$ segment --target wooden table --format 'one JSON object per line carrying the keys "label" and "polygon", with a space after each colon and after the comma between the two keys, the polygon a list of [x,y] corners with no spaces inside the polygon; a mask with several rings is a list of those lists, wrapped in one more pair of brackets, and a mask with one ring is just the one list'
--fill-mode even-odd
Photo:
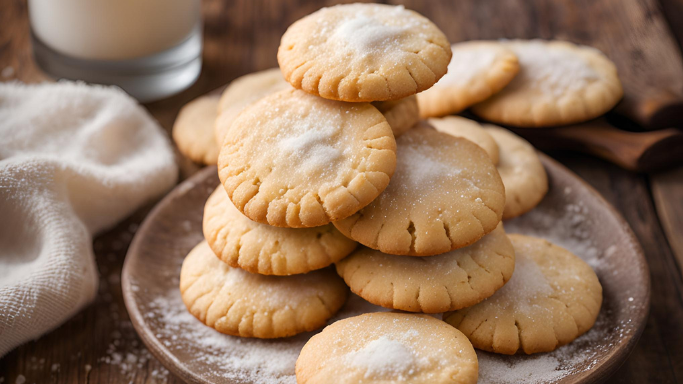
{"label": "wooden table", "polygon": [[[620,67],[620,74],[632,93],[647,80],[680,95],[683,90],[683,65],[680,44],[683,40],[683,0],[508,0],[492,1],[462,0],[421,1],[400,1],[435,21],[453,42],[470,39],[555,37],[595,46],[606,52]],[[635,174],[594,158],[565,152],[551,154],[591,184],[624,215],[643,246],[652,273],[652,308],[647,327],[633,354],[610,382],[617,383],[683,383],[683,168],[652,174]],[[68,322],[37,340],[21,346],[0,360],[0,383],[31,383],[180,383],[144,348],[131,326],[121,296],[120,273],[127,248],[137,227],[151,207],[152,203],[116,227],[94,239],[94,248],[101,278],[99,293],[95,301]],[[248,72],[276,66],[276,52],[280,36],[293,21],[331,2],[303,0],[205,0],[203,6],[205,21],[204,67],[198,82],[188,90],[176,96],[147,106],[165,129],[169,130],[180,107],[190,100]],[[32,61],[26,0],[3,0],[0,4],[0,79],[36,82],[48,79]],[[183,178],[197,170],[196,166],[180,159]]]}

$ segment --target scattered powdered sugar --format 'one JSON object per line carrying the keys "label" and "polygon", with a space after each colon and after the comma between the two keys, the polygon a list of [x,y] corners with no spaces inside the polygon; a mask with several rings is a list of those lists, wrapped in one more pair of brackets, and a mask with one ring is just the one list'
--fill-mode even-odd
{"label": "scattered powdered sugar", "polygon": [[365,378],[379,378],[403,381],[407,379],[407,375],[414,371],[416,364],[416,359],[411,349],[399,341],[386,336],[383,336],[371,341],[361,349],[353,352],[346,355],[347,360],[351,366],[366,370]]}
{"label": "scattered powdered sugar", "polygon": [[453,85],[460,86],[466,86],[478,75],[489,70],[495,61],[497,54],[495,50],[483,48],[477,49],[465,49],[459,50],[457,49],[453,51],[453,56],[449,64],[447,73],[437,82],[435,86],[449,86]]}
{"label": "scattered powdered sugar", "polygon": [[[202,366],[198,370],[205,373],[209,380],[225,379],[250,381],[256,384],[296,384],[294,373],[296,360],[303,346],[315,332],[307,333],[288,338],[272,340],[264,340],[235,337],[222,334],[206,326],[193,317],[186,309],[177,288],[177,277],[169,291],[152,302],[147,310],[146,321],[155,324],[156,336],[172,354],[184,356],[186,365]],[[373,305],[352,294],[350,299],[333,321],[369,312],[387,311],[385,309]]]}
{"label": "scattered powdered sugar", "polygon": [[518,57],[520,65],[520,71],[508,87],[515,89],[532,87],[540,90],[544,93],[556,97],[560,97],[566,93],[579,91],[600,77],[583,58],[575,53],[554,47],[540,41],[531,41],[522,43],[513,43],[508,45]]}

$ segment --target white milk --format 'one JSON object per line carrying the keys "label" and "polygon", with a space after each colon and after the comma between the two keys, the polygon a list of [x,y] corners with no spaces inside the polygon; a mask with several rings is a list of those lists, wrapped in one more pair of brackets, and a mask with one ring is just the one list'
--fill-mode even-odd
{"label": "white milk", "polygon": [[82,59],[115,60],[138,58],[157,53],[175,46],[187,38],[200,21],[200,0],[29,0],[29,10],[31,26],[36,37],[46,45],[58,52],[71,57]]}

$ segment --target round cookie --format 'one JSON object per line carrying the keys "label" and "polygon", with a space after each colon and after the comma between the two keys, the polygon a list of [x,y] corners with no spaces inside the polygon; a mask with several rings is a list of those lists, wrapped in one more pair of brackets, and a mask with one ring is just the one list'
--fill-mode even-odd
{"label": "round cookie", "polygon": [[459,112],[494,95],[509,83],[519,71],[519,65],[516,55],[509,49],[494,41],[470,41],[451,45],[453,56],[449,64],[447,74],[431,88],[417,95],[422,118],[443,116]]}
{"label": "round cookie", "polygon": [[328,99],[358,102],[395,100],[416,94],[432,86],[445,74],[452,54],[449,43],[444,34],[428,19],[402,6],[357,3],[340,5],[321,9],[299,20],[290,26],[282,37],[277,56],[279,65],[286,80],[294,87]]}
{"label": "round cookie", "polygon": [[503,124],[522,127],[538,127],[562,125],[582,122],[602,115],[608,111],[621,99],[623,92],[615,65],[597,49],[561,41],[523,40],[500,42],[517,55],[520,65],[520,72],[507,87],[489,99],[472,107],[473,112],[487,120]]}
{"label": "round cookie", "polygon": [[[458,116],[448,116],[441,118],[432,118],[427,121],[438,131],[457,137],[462,137],[476,144],[486,151],[494,165],[497,165],[499,161],[499,147],[495,140],[484,130],[480,124],[475,121]],[[506,187],[506,196],[508,191]]]}
{"label": "round cookie", "polygon": [[[227,107],[220,113],[215,125],[216,142],[222,143],[232,122],[246,106],[267,95],[291,87],[283,80],[279,69],[271,69],[264,72],[246,76],[254,76],[253,81],[241,81],[237,84],[233,84],[225,91],[221,100],[228,99],[230,103],[226,103]],[[415,95],[393,101],[380,101],[371,103],[385,116],[396,138],[416,124],[419,119],[419,111]],[[279,81],[271,84],[266,81],[273,76],[270,72],[275,70]]]}
{"label": "round cookie", "polygon": [[427,315],[382,312],[365,314],[337,321],[309,340],[304,346],[296,362],[296,376],[298,384],[351,384],[394,383],[403,382],[415,384],[475,384],[478,377],[478,360],[472,345],[461,332],[441,321]]}
{"label": "round cookie", "polygon": [[238,268],[233,268],[222,262],[216,257],[204,240],[192,250],[183,262],[180,279],[180,290],[182,299],[191,314],[208,326],[222,333],[240,337],[274,338],[285,337],[313,330],[323,326],[345,303],[348,291],[343,282],[330,268],[294,276],[266,276],[250,273]]}
{"label": "round cookie", "polygon": [[281,227],[312,227],[343,219],[355,213],[376,198],[388,185],[396,164],[396,143],[389,125],[383,115],[372,105],[365,103],[348,103],[323,99],[298,90],[290,89],[270,95],[247,107],[233,123],[222,147],[218,162],[219,176],[231,200],[240,211],[254,221]]}
{"label": "round cookie", "polygon": [[521,215],[531,210],[539,204],[548,191],[548,178],[544,167],[534,147],[524,139],[506,129],[491,125],[484,128],[498,144],[500,149],[500,158],[497,168],[505,186],[506,194],[505,209],[503,213],[503,219],[510,219]]}
{"label": "round cookie", "polygon": [[415,125],[419,120],[419,110],[417,101],[417,97],[414,95],[397,100],[389,101],[380,101],[372,103],[385,117],[392,129],[393,134],[397,138]]}
{"label": "round cookie", "polygon": [[216,164],[219,151],[219,147],[214,136],[214,126],[217,115],[217,109],[219,98],[215,96],[208,95],[199,97],[182,107],[175,121],[172,132],[172,136],[180,152],[194,162],[206,164]]}
{"label": "round cookie", "polygon": [[225,138],[226,132],[230,125],[245,107],[265,96],[278,91],[291,88],[291,87],[283,78],[279,68],[272,68],[242,76],[232,81],[222,93],[218,107],[219,115],[215,125],[215,135],[217,143],[222,144]]}
{"label": "round cookie", "polygon": [[249,272],[267,275],[288,275],[305,273],[326,267],[342,259],[354,250],[357,244],[343,235],[330,224],[318,227],[297,229],[276,227],[251,221],[239,212],[229,200],[223,187],[219,185],[206,202],[203,219],[203,228],[204,236],[214,253],[224,262],[233,267],[241,268]]}
{"label": "round cookie", "polygon": [[522,138],[506,129],[488,124],[482,125],[472,120],[455,116],[451,116],[443,118],[429,120],[438,130],[451,135],[468,139],[483,147],[491,155],[490,142],[485,140],[493,141],[496,146],[497,169],[505,187],[506,198],[505,209],[503,213],[503,219],[510,219],[526,213],[538,205],[548,191],[548,181],[546,172],[534,147]]}
{"label": "round cookie", "polygon": [[592,327],[598,315],[602,301],[602,288],[595,273],[588,264],[567,250],[542,239],[520,235],[509,235],[516,254],[515,271],[509,282],[491,297],[472,307],[446,314],[444,320],[462,331],[477,349],[504,354],[524,353],[528,354],[551,351],[572,341]]}
{"label": "round cookie", "polygon": [[397,139],[397,162],[396,171],[387,189],[369,205],[347,219],[334,222],[335,226],[345,235],[371,248],[387,253],[399,255],[426,256],[435,255],[472,244],[496,228],[501,219],[505,202],[505,191],[499,175],[486,153],[477,145],[467,140],[440,133],[423,121]]}
{"label": "round cookie", "polygon": [[504,231],[501,223],[497,228],[472,245],[442,254],[424,258],[390,255],[364,247],[356,251],[336,264],[337,271],[352,291],[373,304],[394,309],[412,312],[437,313],[456,310],[473,305],[489,297],[509,280],[513,273],[515,256],[513,248]]}

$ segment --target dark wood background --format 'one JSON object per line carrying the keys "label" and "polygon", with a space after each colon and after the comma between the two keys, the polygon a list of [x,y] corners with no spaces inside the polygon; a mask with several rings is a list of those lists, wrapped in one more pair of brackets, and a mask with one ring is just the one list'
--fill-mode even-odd
{"label": "dark wood background", "polygon": [[[680,52],[683,39],[683,0],[469,0],[398,1],[432,19],[453,42],[474,39],[514,38],[559,38],[594,46],[604,51],[618,65],[627,95],[617,109],[634,121],[646,126],[683,126],[681,122],[665,118],[650,122],[648,111],[652,104],[641,100],[654,100],[656,105],[666,104],[670,100],[683,100],[683,57]],[[638,174],[626,171],[604,161],[570,152],[552,152],[553,156],[591,184],[624,215],[643,246],[652,274],[652,307],[646,329],[636,349],[610,383],[672,383],[683,382],[683,216],[683,167],[651,174]],[[62,326],[38,339],[21,346],[0,359],[0,383],[21,383],[20,374],[30,383],[181,383],[149,355],[132,328],[121,297],[120,273],[126,250],[137,227],[151,207],[151,203],[115,228],[96,237],[94,247],[101,278],[99,294],[94,302]],[[291,22],[333,1],[293,0],[203,0],[205,44],[203,71],[197,83],[181,94],[146,106],[169,132],[180,107],[195,97],[214,89],[243,74],[277,65],[275,54],[281,35]],[[26,0],[1,0],[0,5],[0,80],[31,82],[50,80],[34,63],[31,54]],[[197,171],[197,166],[180,159],[182,177]]]}

